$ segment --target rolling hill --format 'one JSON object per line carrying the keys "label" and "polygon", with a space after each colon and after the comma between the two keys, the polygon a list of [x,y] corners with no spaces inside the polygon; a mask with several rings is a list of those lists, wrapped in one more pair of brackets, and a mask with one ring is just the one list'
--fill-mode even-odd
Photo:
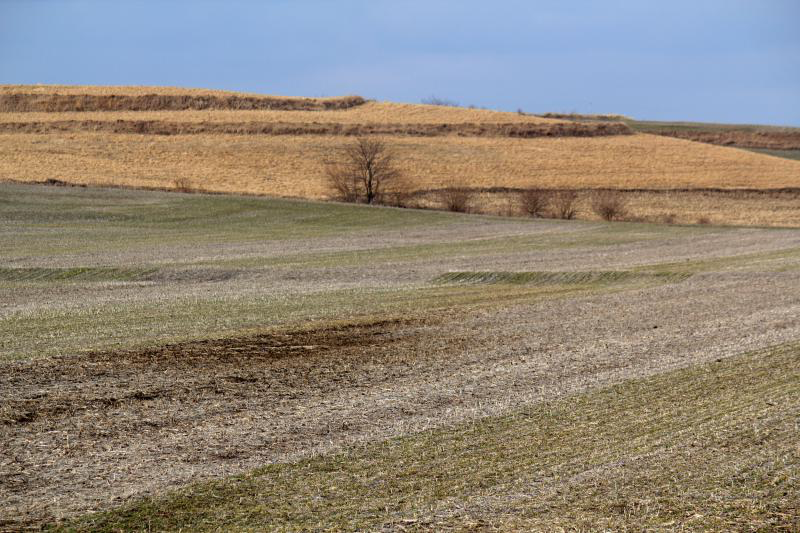
{"label": "rolling hill", "polygon": [[[750,195],[800,187],[800,162],[745,150],[638,132],[625,120],[576,120],[476,109],[369,101],[353,96],[337,98],[298,98],[191,89],[148,87],[0,86],[0,180],[31,182],[51,180],[79,184],[171,189],[180,183],[205,191],[323,199],[333,194],[324,177],[323,164],[333,151],[356,135],[378,135],[392,147],[420,206],[435,206],[435,191],[446,188],[466,188],[476,192],[475,210],[487,212],[510,211],[509,191],[533,187],[556,189],[621,189],[650,195],[634,201],[634,213],[645,218],[673,212],[681,219],[686,199],[666,201],[665,191],[702,191],[719,195],[725,211],[742,211],[728,204]],[[755,208],[748,208],[746,218],[714,213],[715,222],[775,224],[766,207],[754,219]],[[776,222],[780,225],[800,223],[796,210]],[[777,198],[791,207],[795,196]]]}

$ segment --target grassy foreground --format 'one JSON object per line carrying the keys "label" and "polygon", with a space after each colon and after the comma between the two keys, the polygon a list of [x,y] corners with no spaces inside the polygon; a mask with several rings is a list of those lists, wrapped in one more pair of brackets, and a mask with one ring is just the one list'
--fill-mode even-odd
{"label": "grassy foreground", "polygon": [[461,426],[435,430],[290,464],[271,465],[244,476],[190,486],[170,495],[144,500],[113,511],[86,516],[55,528],[69,531],[166,530],[378,530],[382,528],[475,530],[480,529],[518,530],[571,528],[588,529],[795,530],[800,526],[800,433],[800,345],[792,344],[642,379],[528,408],[504,417],[483,419]]}

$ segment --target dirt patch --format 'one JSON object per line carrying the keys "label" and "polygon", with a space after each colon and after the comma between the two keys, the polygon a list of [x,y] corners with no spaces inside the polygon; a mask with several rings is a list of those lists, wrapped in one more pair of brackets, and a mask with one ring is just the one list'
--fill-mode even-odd
{"label": "dirt patch", "polygon": [[[340,389],[356,389],[391,379],[398,368],[407,368],[415,356],[419,335],[411,335],[416,323],[410,320],[391,320],[362,324],[170,345],[141,351],[95,353],[79,357],[62,357],[31,363],[4,365],[0,378],[0,496],[6,503],[5,525],[21,525],[56,519],[63,513],[93,509],[107,497],[100,485],[112,484],[118,499],[161,477],[157,485],[170,484],[168,461],[187,462],[202,470],[205,464],[221,461],[235,466],[241,458],[259,454],[255,448],[266,446],[272,452],[286,453],[302,447],[304,441],[318,439],[319,424],[276,430],[267,422],[263,429],[273,437],[251,438],[234,426],[211,438],[216,444],[175,448],[175,439],[188,436],[207,421],[224,424],[237,416],[278,414],[299,399],[333,394]],[[77,489],[79,495],[65,488]]]}
{"label": "dirt patch", "polygon": [[60,357],[15,370],[13,364],[2,378],[5,391],[15,391],[13,397],[3,397],[0,409],[0,424],[11,426],[39,421],[51,424],[57,419],[91,411],[101,412],[160,398],[180,398],[184,401],[196,401],[204,397],[225,396],[230,398],[250,394],[256,382],[265,385],[274,399],[279,401],[287,390],[330,390],[330,367],[333,362],[343,375],[359,365],[363,349],[385,347],[400,341],[396,333],[400,326],[409,325],[411,321],[386,321],[357,325],[345,325],[340,327],[177,344],[141,351],[95,353],[80,358]]}
{"label": "dirt patch", "polygon": [[102,353],[0,364],[0,501],[5,502],[3,527],[18,528],[117,505],[133,497],[167,491],[189,482],[241,473],[269,462],[289,461],[356,443],[372,441],[481,417],[498,415],[543,400],[796,339],[800,334],[796,272],[699,274],[682,282],[644,289],[492,309],[439,313],[436,320],[393,320],[181,344],[140,351]]}

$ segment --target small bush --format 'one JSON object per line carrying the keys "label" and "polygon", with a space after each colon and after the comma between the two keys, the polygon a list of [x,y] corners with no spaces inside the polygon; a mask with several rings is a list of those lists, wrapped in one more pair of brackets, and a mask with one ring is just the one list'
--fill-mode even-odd
{"label": "small bush", "polygon": [[471,197],[471,193],[468,189],[460,188],[449,188],[439,191],[440,200],[445,209],[452,212],[460,212],[465,213],[469,211]]}
{"label": "small bush", "polygon": [[677,215],[674,213],[667,213],[660,216],[660,222],[664,223],[665,224],[675,224],[677,219]]}
{"label": "small bush", "polygon": [[561,219],[570,220],[576,216],[577,212],[576,204],[577,198],[577,192],[572,190],[560,190],[552,195],[551,203],[554,216]]}
{"label": "small bush", "polygon": [[396,191],[384,193],[381,200],[383,204],[394,207],[407,208],[411,206],[414,197],[414,193],[409,191]]}
{"label": "small bush", "polygon": [[697,224],[702,225],[707,225],[711,224],[711,222],[710,218],[704,216],[697,218]]}
{"label": "small bush", "polygon": [[529,216],[536,218],[539,217],[544,217],[551,203],[550,192],[545,190],[532,188],[521,191],[519,198],[522,211]]}
{"label": "small bush", "polygon": [[195,189],[192,186],[191,181],[187,178],[176,178],[173,182],[173,187],[176,191],[181,192],[191,192]]}
{"label": "small bush", "polygon": [[596,191],[593,196],[592,201],[592,210],[604,220],[609,221],[623,219],[627,213],[626,200],[620,191]]}

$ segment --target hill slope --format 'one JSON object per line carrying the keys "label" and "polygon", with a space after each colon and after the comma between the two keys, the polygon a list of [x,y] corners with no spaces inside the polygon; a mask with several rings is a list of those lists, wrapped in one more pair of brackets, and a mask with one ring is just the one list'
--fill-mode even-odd
{"label": "hill slope", "polygon": [[[177,180],[202,190],[314,198],[326,198],[332,194],[324,178],[323,161],[352,135],[379,135],[394,149],[412,190],[420,194],[447,187],[464,187],[482,191],[535,187],[584,189],[601,188],[663,190],[686,189],[780,189],[800,187],[800,163],[747,151],[655,135],[635,133],[623,122],[595,121],[586,122],[476,109],[363,101],[360,97],[317,99],[251,95],[218,91],[141,87],[1,86],[0,95],[0,139],[0,179],[20,181],[58,180],[84,184],[163,188],[173,188]],[[75,111],[64,111],[65,103],[73,102]]]}

